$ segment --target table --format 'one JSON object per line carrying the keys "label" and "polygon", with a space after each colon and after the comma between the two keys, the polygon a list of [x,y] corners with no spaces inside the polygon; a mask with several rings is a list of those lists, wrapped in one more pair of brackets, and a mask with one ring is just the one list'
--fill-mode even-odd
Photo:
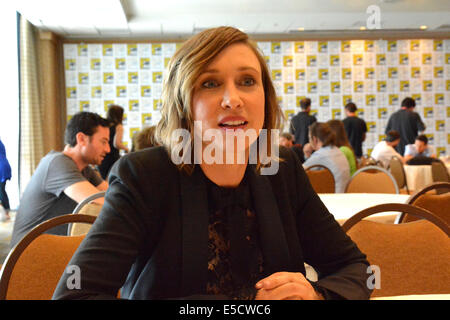
{"label": "table", "polygon": [[[331,194],[321,193],[323,194],[318,194],[320,198],[330,212],[341,225],[348,219],[357,213],[369,207],[386,203],[406,203],[410,195],[400,194],[388,194],[366,193],[335,193]],[[386,212],[373,215],[367,218],[369,220],[387,223],[393,223],[398,213],[390,212]]]}
{"label": "table", "polygon": [[411,191],[417,191],[432,183],[433,183],[432,172],[431,165],[404,165],[404,167],[408,188]]}
{"label": "table", "polygon": [[450,294],[426,294],[420,295],[407,295],[399,296],[379,297],[371,298],[371,300],[450,300]]}

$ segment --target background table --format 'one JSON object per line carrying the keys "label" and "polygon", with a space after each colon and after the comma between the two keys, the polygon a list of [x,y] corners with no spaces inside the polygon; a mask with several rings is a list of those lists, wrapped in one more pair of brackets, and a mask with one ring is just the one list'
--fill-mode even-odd
{"label": "background table", "polygon": [[[318,194],[320,198],[330,212],[341,225],[352,216],[364,209],[377,205],[387,203],[406,203],[410,195],[398,194],[388,194],[366,193],[334,193],[332,194]],[[393,223],[398,213],[399,212],[387,212],[374,215],[367,218],[367,219],[380,222],[389,223]]]}
{"label": "background table", "polygon": [[411,191],[417,191],[432,183],[433,183],[432,172],[431,165],[404,165],[404,167],[408,188]]}

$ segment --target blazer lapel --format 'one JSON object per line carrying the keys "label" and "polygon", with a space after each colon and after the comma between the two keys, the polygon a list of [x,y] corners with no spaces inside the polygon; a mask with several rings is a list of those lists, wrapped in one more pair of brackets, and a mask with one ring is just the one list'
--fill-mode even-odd
{"label": "blazer lapel", "polygon": [[195,166],[194,172],[189,176],[183,172],[180,173],[180,187],[182,206],[181,218],[182,220],[182,275],[181,292],[183,296],[195,294],[204,293],[206,286],[208,265],[208,209],[207,192],[204,177],[201,172],[199,166]]}
{"label": "blazer lapel", "polygon": [[275,272],[283,270],[285,271],[290,270],[290,258],[287,241],[280,216],[279,209],[269,179],[265,176],[260,175],[255,171],[254,166],[250,166],[249,175],[250,189],[254,207],[256,212],[259,229],[260,239],[264,260],[264,272],[267,276]]}

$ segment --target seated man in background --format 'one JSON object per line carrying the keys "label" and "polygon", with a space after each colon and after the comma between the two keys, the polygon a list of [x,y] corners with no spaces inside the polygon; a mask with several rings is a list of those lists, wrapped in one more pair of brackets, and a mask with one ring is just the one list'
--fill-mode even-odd
{"label": "seated man in background", "polygon": [[282,146],[292,149],[297,155],[301,163],[304,163],[305,159],[303,151],[302,145],[298,144],[294,144],[294,136],[290,133],[285,132],[280,135],[279,144]]}
{"label": "seated man in background", "polygon": [[[20,202],[14,225],[11,243],[11,247],[15,246],[31,229],[41,223],[57,216],[71,213],[79,202],[91,195],[108,189],[108,183],[102,179],[98,172],[88,165],[99,165],[110,150],[109,143],[109,122],[97,114],[89,112],[80,112],[72,117],[67,126],[65,133],[65,140],[66,146],[62,152],[51,151],[41,160],[24,192]],[[67,231],[67,224],[51,229],[48,233],[66,235]],[[99,199],[94,201],[103,205],[103,199]]]}
{"label": "seated man in background", "polygon": [[408,161],[413,158],[418,156],[434,158],[436,157],[436,155],[432,146],[428,145],[428,138],[424,135],[420,135],[416,137],[415,142],[414,144],[410,144],[406,145],[404,155],[405,161]]}
{"label": "seated man in background", "polygon": [[390,160],[395,156],[399,158],[405,164],[405,160],[394,148],[400,143],[400,135],[396,130],[392,130],[387,133],[385,140],[378,143],[374,148],[371,154],[371,157],[378,161],[382,163],[385,168],[389,167]]}

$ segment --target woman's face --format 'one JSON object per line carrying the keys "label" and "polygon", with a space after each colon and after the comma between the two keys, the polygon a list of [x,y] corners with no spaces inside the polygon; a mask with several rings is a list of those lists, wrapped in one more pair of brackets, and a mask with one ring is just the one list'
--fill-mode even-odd
{"label": "woman's face", "polygon": [[[201,121],[203,133],[209,129],[219,130],[224,136],[228,133],[234,133],[240,128],[251,137],[250,131],[254,130],[255,136],[247,141],[245,145],[247,151],[249,145],[255,141],[264,124],[264,115],[265,97],[260,63],[253,51],[246,44],[238,43],[227,47],[215,57],[200,75],[194,85],[192,100],[193,121]],[[225,149],[225,137],[222,145]]]}

